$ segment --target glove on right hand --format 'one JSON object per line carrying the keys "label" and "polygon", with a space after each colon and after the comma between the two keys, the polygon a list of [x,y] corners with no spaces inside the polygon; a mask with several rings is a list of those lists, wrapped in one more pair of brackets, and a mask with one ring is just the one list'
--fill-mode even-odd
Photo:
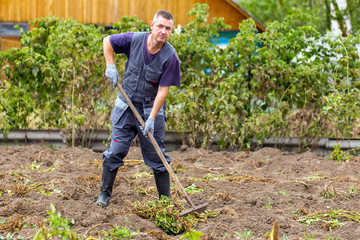
{"label": "glove on right hand", "polygon": [[142,131],[143,135],[147,137],[147,133],[150,131],[153,136],[154,132],[154,125],[155,119],[150,117],[149,117],[145,123],[145,127],[140,126],[140,128]]}
{"label": "glove on right hand", "polygon": [[117,82],[119,79],[119,75],[115,65],[106,65],[106,68],[105,75],[110,81],[112,83],[114,88],[116,87],[117,83]]}

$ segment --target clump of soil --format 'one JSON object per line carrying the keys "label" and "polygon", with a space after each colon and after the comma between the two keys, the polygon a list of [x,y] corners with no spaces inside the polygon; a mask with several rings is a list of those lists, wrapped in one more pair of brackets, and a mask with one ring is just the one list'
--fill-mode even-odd
{"label": "clump of soil", "polygon": [[[338,162],[319,157],[309,152],[296,154],[266,147],[254,152],[215,152],[201,149],[189,148],[184,151],[168,152],[172,159],[171,165],[184,187],[195,185],[197,189],[204,189],[189,196],[196,205],[209,201],[208,210],[218,211],[219,216],[198,223],[195,229],[203,233],[202,239],[239,239],[245,228],[253,234],[256,239],[263,239],[270,234],[277,219],[280,239],[285,236],[289,239],[305,239],[311,237],[318,239],[338,238],[343,239],[358,239],[360,235],[359,221],[355,218],[338,217],[343,226],[330,225],[324,221],[318,221],[308,226],[298,220],[311,214],[323,214],[338,210],[356,211],[360,209],[359,179],[360,165],[356,158],[349,162]],[[102,154],[83,148],[65,148],[57,150],[35,145],[27,147],[18,148],[10,147],[0,147],[0,221],[7,224],[0,225],[0,234],[4,236],[16,228],[15,236],[27,237],[34,236],[48,216],[50,204],[54,205],[63,218],[74,219],[75,224],[71,227],[76,233],[87,236],[96,235],[99,231],[109,229],[115,226],[126,226],[132,230],[142,232],[133,239],[179,239],[182,235],[174,236],[168,235],[156,226],[152,220],[142,218],[133,212],[135,201],[153,201],[157,199],[157,192],[151,170],[143,164],[140,148],[132,147],[125,161],[125,165],[118,172],[109,208],[101,208],[94,205],[100,189]],[[179,192],[173,187],[172,192],[173,201],[188,205]],[[30,229],[29,225],[37,226]]]}

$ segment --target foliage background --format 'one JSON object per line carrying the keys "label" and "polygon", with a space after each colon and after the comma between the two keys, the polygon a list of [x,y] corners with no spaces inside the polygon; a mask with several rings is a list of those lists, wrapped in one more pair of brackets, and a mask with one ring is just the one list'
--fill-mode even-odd
{"label": "foliage background", "polygon": [[339,19],[345,27],[345,24],[343,19],[344,15],[348,15],[351,21],[353,32],[357,32],[360,28],[360,15],[359,0],[346,0],[347,4],[347,9],[340,11],[336,11],[335,15],[331,14],[331,4],[338,8],[337,0],[280,0],[257,1],[255,0],[238,0],[237,4],[253,15],[256,19],[263,23],[267,23],[275,21],[283,21],[287,16],[292,15],[307,13],[315,17],[312,19],[308,19],[302,24],[309,25],[313,25],[317,26],[319,31],[324,34],[327,30],[331,30],[331,19]]}
{"label": "foliage background", "polygon": [[[239,23],[239,32],[226,49],[219,48],[216,44],[217,31],[229,30],[222,18],[208,20],[207,5],[195,4],[188,14],[194,18],[192,23],[176,29],[170,39],[178,54],[181,63],[182,87],[172,87],[167,102],[167,131],[190,132],[189,144],[208,147],[215,141],[223,148],[250,148],[256,139],[259,143],[266,136],[300,136],[304,146],[321,137],[351,138],[358,136],[357,123],[359,116],[359,57],[356,47],[360,42],[359,31],[345,37],[333,35],[316,26],[316,18],[301,13],[290,15],[279,21],[267,22],[267,31],[259,34],[252,19]],[[33,30],[22,34],[21,47],[0,52],[0,64],[2,68],[0,91],[0,128],[4,130],[34,128],[61,128],[69,143],[75,144],[75,134],[82,136],[80,144],[86,145],[86,139],[91,138],[93,129],[111,129],[110,115],[117,91],[113,91],[104,75],[105,63],[102,52],[102,40],[106,35],[123,32],[148,30],[148,26],[135,17],[125,17],[110,30],[80,23],[69,19],[53,17],[35,20],[32,24],[36,26]],[[125,56],[117,56],[117,67],[122,76]]]}

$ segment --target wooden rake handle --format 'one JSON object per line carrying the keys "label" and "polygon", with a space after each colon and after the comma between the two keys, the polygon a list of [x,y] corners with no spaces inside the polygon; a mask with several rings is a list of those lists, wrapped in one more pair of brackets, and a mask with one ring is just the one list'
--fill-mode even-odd
{"label": "wooden rake handle", "polygon": [[[191,207],[191,208],[195,208],[195,205],[193,204],[186,191],[178,179],[170,166],[166,160],[161,150],[151,132],[149,130],[148,135],[148,137],[153,145],[162,162],[169,173],[175,182],[182,192],[185,198]],[[120,85],[118,81],[117,86],[119,90],[125,99],[128,105],[134,114],[140,124],[143,128],[145,128],[145,124],[142,118],[133,104],[121,85]]]}

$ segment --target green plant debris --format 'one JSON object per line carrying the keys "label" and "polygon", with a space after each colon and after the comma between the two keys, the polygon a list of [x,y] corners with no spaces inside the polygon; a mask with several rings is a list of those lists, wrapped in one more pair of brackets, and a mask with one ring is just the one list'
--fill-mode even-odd
{"label": "green plant debris", "polygon": [[23,238],[24,237],[20,237],[16,236],[16,233],[10,233],[10,232],[5,235],[7,236],[2,236],[0,233],[0,240],[22,240]]}
{"label": "green plant debris", "polygon": [[242,175],[244,176],[234,177],[226,177],[223,179],[232,182],[260,182],[271,183],[275,183],[276,181],[272,179],[268,178],[261,178],[248,175]]}
{"label": "green plant debris", "polygon": [[279,191],[277,192],[276,193],[276,194],[281,195],[289,195],[289,193],[285,191]]}
{"label": "green plant debris", "polygon": [[136,203],[133,211],[140,216],[146,218],[154,220],[156,226],[160,227],[163,230],[170,235],[175,235],[180,234],[184,232],[189,228],[194,227],[198,220],[196,218],[192,213],[184,217],[180,217],[180,212],[178,209],[181,207],[173,204],[172,199],[162,196],[160,200],[156,201],[144,202],[138,202]]}
{"label": "green plant debris", "polygon": [[196,223],[200,221],[205,221],[209,218],[215,218],[220,214],[216,211],[204,211],[200,213],[198,212],[193,212],[183,217],[180,216],[180,212],[186,209],[180,204],[176,204],[172,202],[172,199],[162,196],[160,200],[147,202],[136,202],[133,212],[141,217],[150,219],[154,220],[156,226],[160,228],[165,232],[170,235],[176,235],[184,233],[187,230],[195,227]]}
{"label": "green plant debris", "polygon": [[140,193],[141,194],[146,196],[151,194],[150,193],[154,191],[155,189],[155,187],[143,188],[143,186],[141,185],[137,187],[135,191],[136,192]]}
{"label": "green plant debris", "polygon": [[[39,182],[37,183],[31,184],[27,187],[30,189],[37,191],[41,194],[45,195],[49,195],[59,193],[61,193],[61,190],[55,189],[54,188],[54,184],[52,183],[47,183],[49,184],[43,183],[39,183]],[[48,185],[48,188],[52,189],[47,191],[39,187],[44,185]]]}
{"label": "green plant debris", "polygon": [[205,192],[205,190],[201,188],[197,188],[195,184],[193,184],[185,188],[185,191],[190,194],[197,193],[201,193]]}
{"label": "green plant debris", "polygon": [[311,181],[315,181],[320,180],[329,179],[329,177],[322,174],[314,174],[310,176],[307,178],[307,179]]}
{"label": "green plant debris", "polygon": [[327,199],[331,199],[337,196],[338,194],[337,192],[331,183],[327,183],[329,184],[326,184],[324,190],[320,193],[322,194],[320,194],[322,198]]}
{"label": "green plant debris", "polygon": [[137,179],[141,178],[145,177],[143,178],[148,178],[153,177],[153,175],[147,172],[140,172],[135,174],[131,176],[130,177],[130,178]]}
{"label": "green plant debris", "polygon": [[323,222],[328,230],[333,230],[335,227],[340,226],[340,227],[346,224],[345,220],[351,220],[356,222],[360,222],[360,215],[358,212],[345,210],[338,210],[336,211],[332,209],[329,211],[327,211],[323,213],[316,213],[297,218],[297,221],[303,223],[308,226],[312,225],[316,222]]}
{"label": "green plant debris", "polygon": [[[43,226],[43,224],[38,218],[30,216],[22,215],[11,216],[8,220],[1,221],[0,224],[0,232],[8,233],[12,233],[24,228],[39,228]],[[6,239],[12,239],[10,238],[3,238]],[[12,238],[15,239],[17,238]]]}
{"label": "green plant debris", "polygon": [[202,181],[202,182],[206,181],[206,180],[202,178],[192,177],[188,177],[188,179],[198,181]]}
{"label": "green plant debris", "polygon": [[194,230],[195,229],[190,229],[189,231],[185,233],[181,238],[180,236],[180,240],[200,240],[200,238],[203,234],[202,232]]}
{"label": "green plant debris", "polygon": [[186,171],[184,166],[178,166],[173,168],[174,173],[186,172],[184,171]]}
{"label": "green plant debris", "polygon": [[28,168],[32,170],[39,170],[42,165],[42,163],[38,163],[35,159],[31,165],[26,168]]}
{"label": "green plant debris", "polygon": [[223,175],[221,174],[216,175],[218,176],[213,176],[213,175],[209,173],[210,174],[205,175],[207,176],[202,177],[207,180],[219,180],[223,179]]}

